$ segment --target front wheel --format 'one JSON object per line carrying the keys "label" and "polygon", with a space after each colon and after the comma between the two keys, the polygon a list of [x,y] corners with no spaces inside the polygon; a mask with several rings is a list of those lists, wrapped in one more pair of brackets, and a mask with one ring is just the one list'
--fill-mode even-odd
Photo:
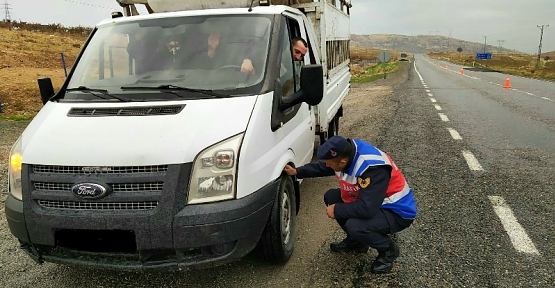
{"label": "front wheel", "polygon": [[296,235],[296,199],[294,187],[291,177],[282,174],[276,197],[270,215],[257,247],[258,253],[263,259],[277,263],[284,263],[288,261],[293,253]]}

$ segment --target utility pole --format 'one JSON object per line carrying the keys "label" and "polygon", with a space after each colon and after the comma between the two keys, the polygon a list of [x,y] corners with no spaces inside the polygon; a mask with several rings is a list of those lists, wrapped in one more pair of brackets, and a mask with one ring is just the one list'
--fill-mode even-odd
{"label": "utility pole", "polygon": [[537,25],[538,29],[539,27],[541,31],[540,38],[538,54],[537,58],[536,69],[539,69],[539,67],[541,55],[542,42],[544,27],[549,27],[549,25],[540,25],[542,26]]}
{"label": "utility pole", "polygon": [[448,50],[450,50],[450,44],[451,34],[452,30],[447,30],[449,31],[448,46]]}
{"label": "utility pole", "polygon": [[11,5],[7,3],[7,0],[6,0],[4,4],[3,4],[5,12],[4,22],[11,22],[11,18],[9,10],[13,8],[8,7]]}
{"label": "utility pole", "polygon": [[506,40],[498,40],[499,44],[499,48],[501,51],[504,41]]}
{"label": "utility pole", "polygon": [[486,53],[487,39],[488,36],[487,35],[483,35],[484,39],[485,39],[484,44],[484,53]]}

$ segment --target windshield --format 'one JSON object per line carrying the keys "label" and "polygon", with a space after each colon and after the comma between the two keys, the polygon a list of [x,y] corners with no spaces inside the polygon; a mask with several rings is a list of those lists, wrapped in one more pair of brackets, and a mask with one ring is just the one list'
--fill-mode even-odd
{"label": "windshield", "polygon": [[[254,86],[261,84],[266,66],[270,32],[272,21],[269,17],[257,15],[251,16],[230,16],[213,15],[209,16],[193,16],[155,19],[104,25],[100,26],[91,39],[77,65],[67,87],[70,91],[63,98],[100,101],[105,99],[92,95],[90,89],[101,89],[108,94],[125,94],[127,98],[139,100],[149,100],[145,94],[159,95],[154,97],[174,98],[188,93],[200,97],[207,96],[197,91],[215,91],[229,95],[255,92]],[[174,87],[187,88],[171,93],[159,93],[160,87]]]}

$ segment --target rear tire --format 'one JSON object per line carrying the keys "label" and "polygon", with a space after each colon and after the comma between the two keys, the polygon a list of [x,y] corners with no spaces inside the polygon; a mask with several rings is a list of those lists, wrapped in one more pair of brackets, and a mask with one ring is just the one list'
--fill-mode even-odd
{"label": "rear tire", "polygon": [[272,206],[272,209],[268,221],[257,246],[257,252],[259,256],[268,261],[275,263],[286,263],[290,258],[293,252],[296,238],[296,200],[295,191],[292,178],[286,175],[282,175],[278,189],[276,198]]}

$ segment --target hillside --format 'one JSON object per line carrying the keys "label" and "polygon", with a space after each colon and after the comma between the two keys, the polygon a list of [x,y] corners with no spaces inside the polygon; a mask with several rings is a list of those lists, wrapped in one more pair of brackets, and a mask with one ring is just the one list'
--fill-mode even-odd
{"label": "hillside", "polygon": [[[472,42],[436,35],[426,35],[410,36],[393,34],[353,35],[351,37],[353,47],[369,48],[402,51],[418,54],[420,53],[439,52],[457,51],[460,46],[464,52],[473,53],[482,52],[484,48],[483,43]],[[503,48],[500,49],[495,46],[487,45],[486,51],[496,53],[521,53],[517,51]]]}
{"label": "hillside", "polygon": [[57,33],[52,34],[18,30],[11,30],[0,28],[0,76],[0,103],[2,103],[3,112],[8,115],[31,115],[37,112],[42,106],[37,83],[37,79],[41,77],[51,77],[56,90],[61,86],[65,77],[61,59],[62,52],[69,70],[77,56],[81,46],[85,40],[85,36],[68,36]]}
{"label": "hillside", "polygon": [[555,51],[551,51],[549,52],[545,52],[541,54],[542,56],[540,57],[545,58],[547,56],[550,58],[548,59],[555,60]]}

